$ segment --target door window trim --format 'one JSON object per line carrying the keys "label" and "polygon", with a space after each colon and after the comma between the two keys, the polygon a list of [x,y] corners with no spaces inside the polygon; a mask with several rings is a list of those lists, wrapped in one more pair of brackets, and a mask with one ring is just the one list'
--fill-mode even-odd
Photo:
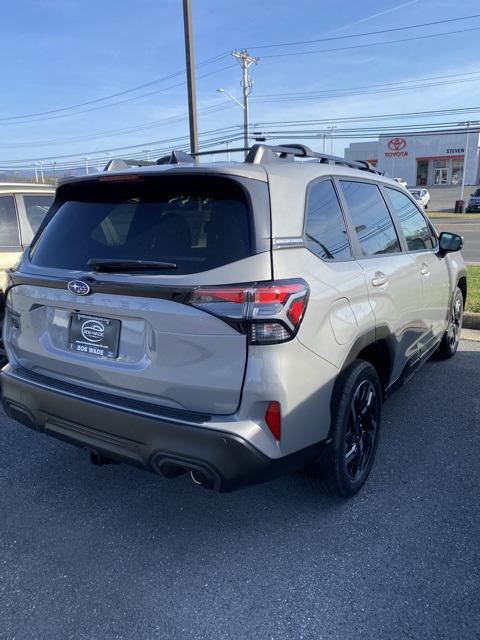
{"label": "door window trim", "polygon": [[[302,236],[305,248],[318,258],[327,263],[331,263],[348,262],[356,260],[354,245],[352,241],[351,229],[342,200],[340,196],[334,176],[327,175],[315,178],[307,184],[306,190]],[[306,233],[308,219],[311,190],[318,184],[325,181],[329,181],[332,186],[338,202],[345,228],[348,243],[351,255],[348,257],[328,259],[321,256],[309,246],[309,240]]]}
{"label": "door window trim", "polygon": [[[395,220],[400,230],[406,253],[411,254],[428,253],[426,252],[438,253],[438,249],[439,245],[438,238],[436,231],[424,212],[423,212],[410,194],[392,185],[382,184],[380,190],[385,191],[384,198],[386,200],[387,206],[390,210],[392,216]],[[408,198],[423,218],[432,237],[435,242],[435,246],[429,249],[424,249],[410,250],[402,227],[398,216],[388,195],[388,188],[397,191]]]}
{"label": "door window trim", "polygon": [[[342,175],[333,177],[333,179],[339,193],[340,200],[348,219],[348,229],[351,235],[352,241],[352,254],[356,260],[387,258],[390,256],[397,256],[405,253],[406,241],[403,245],[404,236],[399,233],[396,217],[394,218],[389,207],[382,190],[383,183],[377,181],[372,179],[367,179],[354,176]],[[390,216],[401,250],[392,252],[367,255],[365,254],[356,230],[354,226],[352,217],[340,183],[341,181],[356,182],[372,184],[378,187],[381,197]]]}

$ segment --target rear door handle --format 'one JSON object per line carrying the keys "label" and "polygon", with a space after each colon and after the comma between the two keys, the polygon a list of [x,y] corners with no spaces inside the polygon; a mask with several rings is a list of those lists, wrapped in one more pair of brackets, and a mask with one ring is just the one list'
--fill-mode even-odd
{"label": "rear door handle", "polygon": [[427,265],[426,264],[422,264],[422,266],[420,272],[422,276],[426,276],[430,275],[430,271]]}
{"label": "rear door handle", "polygon": [[386,275],[381,272],[376,272],[371,282],[374,287],[380,287],[388,284],[388,280],[386,276]]}

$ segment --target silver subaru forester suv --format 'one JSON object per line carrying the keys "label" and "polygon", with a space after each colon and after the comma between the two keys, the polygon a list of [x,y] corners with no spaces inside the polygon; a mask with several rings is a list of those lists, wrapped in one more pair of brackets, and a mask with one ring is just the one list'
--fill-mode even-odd
{"label": "silver subaru forester suv", "polygon": [[199,163],[179,151],[154,163],[112,161],[103,173],[61,181],[51,210],[22,259],[9,273],[4,331],[9,363],[2,371],[3,403],[8,415],[33,429],[89,450],[93,463],[128,462],[171,478],[187,472],[196,484],[224,491],[267,480],[289,471],[304,470],[315,485],[325,484],[336,495],[351,496],[361,488],[371,469],[379,439],[382,401],[432,355],[451,358],[457,350],[467,286],[460,236],[445,232],[439,236],[411,196],[393,180],[382,176],[367,164],[317,153],[302,145],[269,146],[257,144],[250,149],[244,163]]}

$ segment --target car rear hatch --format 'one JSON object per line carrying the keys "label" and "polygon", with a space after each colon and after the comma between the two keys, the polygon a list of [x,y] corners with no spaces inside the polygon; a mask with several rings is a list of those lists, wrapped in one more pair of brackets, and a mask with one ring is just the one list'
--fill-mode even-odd
{"label": "car rear hatch", "polygon": [[10,360],[31,372],[97,391],[172,408],[214,414],[233,414],[239,405],[247,355],[247,338],[241,326],[200,309],[191,302],[198,287],[268,280],[272,278],[270,248],[270,214],[266,179],[227,175],[198,169],[182,171],[175,169],[98,176],[93,179],[70,182],[59,187],[52,210],[18,269],[12,271],[7,300],[6,338]]}

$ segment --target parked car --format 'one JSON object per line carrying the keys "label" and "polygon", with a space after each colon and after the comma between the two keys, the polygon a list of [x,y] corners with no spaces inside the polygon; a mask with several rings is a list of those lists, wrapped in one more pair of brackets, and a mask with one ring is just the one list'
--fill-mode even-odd
{"label": "parked car", "polygon": [[424,188],[412,188],[408,190],[419,204],[425,209],[427,209],[430,201],[431,197],[428,190]]}
{"label": "parked car", "polygon": [[[13,266],[20,256],[25,247],[29,245],[53,201],[55,190],[51,185],[13,183],[9,182],[0,182],[0,327],[3,320],[3,307],[4,275],[5,269]],[[0,332],[0,367],[6,360]]]}
{"label": "parked car", "polygon": [[126,461],[169,478],[188,472],[195,484],[224,491],[267,480],[289,471],[303,469],[316,487],[325,482],[335,495],[351,496],[361,488],[372,468],[380,434],[382,402],[433,354],[450,359],[457,350],[467,287],[465,266],[460,253],[462,238],[450,232],[438,235],[410,193],[361,162],[352,162],[314,152],[300,144],[273,148],[259,143],[250,149],[244,163],[197,163],[183,154],[142,167],[126,168],[129,163],[112,161],[109,172],[62,180],[53,205],[30,250],[9,274],[5,334],[9,363],[1,372],[4,408],[10,417],[36,430],[86,449],[95,463]]}
{"label": "parked car", "polygon": [[407,182],[405,179],[398,177],[394,178],[395,181],[405,188],[407,188]]}
{"label": "parked car", "polygon": [[469,213],[480,212],[480,188],[477,188],[472,194],[469,199],[468,204],[465,211]]}

